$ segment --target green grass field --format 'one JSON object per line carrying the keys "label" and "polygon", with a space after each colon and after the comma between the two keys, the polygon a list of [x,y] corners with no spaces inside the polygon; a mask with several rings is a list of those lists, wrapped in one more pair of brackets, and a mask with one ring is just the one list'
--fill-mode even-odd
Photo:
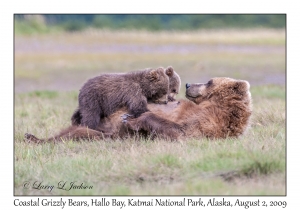
{"label": "green grass field", "polygon": [[[126,32],[92,31],[70,34],[58,34],[15,37],[15,112],[14,167],[14,195],[21,195],[286,195],[286,169],[285,62],[285,35],[283,30],[261,30],[244,30],[184,32]],[[205,139],[191,139],[187,141],[170,142],[162,139],[153,141],[145,139],[138,141],[132,139],[124,140],[112,140],[89,142],[85,141],[77,142],[70,141],[57,144],[47,144],[41,145],[27,144],[23,139],[24,133],[28,132],[40,137],[46,137],[57,133],[60,129],[70,125],[70,118],[77,105],[78,90],[87,79],[104,72],[126,72],[132,70],[169,65],[173,66],[182,79],[182,83],[205,82],[211,77],[224,76],[248,80],[251,85],[251,91],[253,99],[253,113],[250,126],[246,133],[238,139],[209,140]],[[69,189],[71,181],[77,185],[88,186],[87,189]],[[184,98],[184,84],[178,98]],[[54,186],[52,190],[35,188],[42,188]],[[57,189],[65,182],[65,189]]]}

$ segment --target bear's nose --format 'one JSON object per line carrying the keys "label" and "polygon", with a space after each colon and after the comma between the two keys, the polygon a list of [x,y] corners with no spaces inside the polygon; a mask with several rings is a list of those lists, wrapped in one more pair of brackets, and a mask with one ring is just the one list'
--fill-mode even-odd
{"label": "bear's nose", "polygon": [[188,83],[186,83],[186,89],[188,89],[191,85]]}

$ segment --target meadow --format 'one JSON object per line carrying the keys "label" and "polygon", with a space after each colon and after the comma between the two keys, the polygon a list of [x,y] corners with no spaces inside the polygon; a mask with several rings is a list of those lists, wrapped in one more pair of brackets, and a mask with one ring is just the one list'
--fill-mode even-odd
{"label": "meadow", "polygon": [[[286,142],[285,35],[284,29],[222,30],[207,30],[188,32],[104,31],[91,29],[81,32],[15,36],[14,121],[14,195],[21,195],[286,195]],[[67,141],[57,144],[33,145],[24,141],[24,134],[28,132],[42,138],[56,134],[60,129],[70,125],[70,118],[77,105],[78,90],[88,78],[107,72],[123,72],[161,66],[166,67],[172,65],[183,81],[178,98],[184,98],[184,83],[207,82],[209,78],[225,76],[250,81],[253,101],[253,113],[250,127],[244,135],[237,139],[194,139],[172,142],[161,139],[154,140],[144,139],[138,141],[133,139],[122,140],[86,141]],[[69,188],[72,181],[75,185],[90,186],[85,189],[57,189],[66,181],[65,188]],[[54,185],[52,190],[41,188]]]}

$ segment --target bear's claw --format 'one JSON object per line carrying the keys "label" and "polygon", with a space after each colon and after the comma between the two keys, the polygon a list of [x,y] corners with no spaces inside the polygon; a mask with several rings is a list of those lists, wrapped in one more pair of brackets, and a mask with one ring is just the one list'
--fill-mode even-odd
{"label": "bear's claw", "polygon": [[124,114],[120,117],[124,120],[125,120],[131,117],[133,117],[133,115],[128,114]]}
{"label": "bear's claw", "polygon": [[128,122],[128,118],[133,118],[133,115],[129,114],[124,114],[121,116],[122,120],[123,123],[127,123]]}
{"label": "bear's claw", "polygon": [[24,136],[26,141],[27,139],[28,143],[32,142],[36,143],[40,143],[42,141],[38,139],[33,135],[28,133],[25,133]]}
{"label": "bear's claw", "polygon": [[[168,96],[168,101],[172,102],[176,100],[177,99],[175,99],[172,97]],[[166,102],[166,104],[167,104],[167,103]]]}
{"label": "bear's claw", "polygon": [[32,136],[32,134],[26,133],[25,132],[24,137],[28,140],[30,140]]}
{"label": "bear's claw", "polygon": [[27,133],[25,133],[24,136],[25,140],[29,143],[32,142],[32,138],[33,139],[31,134]]}

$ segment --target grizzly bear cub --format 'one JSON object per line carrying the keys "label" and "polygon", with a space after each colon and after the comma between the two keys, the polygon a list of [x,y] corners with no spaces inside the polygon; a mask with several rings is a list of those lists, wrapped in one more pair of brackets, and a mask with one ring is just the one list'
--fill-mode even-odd
{"label": "grizzly bear cub", "polygon": [[135,118],[139,116],[143,113],[149,111],[147,107],[147,101],[151,100],[156,103],[168,103],[167,94],[169,90],[169,77],[163,68],[159,68],[157,69],[148,69],[141,71],[126,73],[120,73],[104,74],[88,80],[83,86],[80,91],[78,99],[79,103],[79,107],[74,113],[71,119],[73,125],[82,125],[92,129],[96,129],[100,122],[100,119],[109,116],[121,107],[127,107],[131,116]]}

